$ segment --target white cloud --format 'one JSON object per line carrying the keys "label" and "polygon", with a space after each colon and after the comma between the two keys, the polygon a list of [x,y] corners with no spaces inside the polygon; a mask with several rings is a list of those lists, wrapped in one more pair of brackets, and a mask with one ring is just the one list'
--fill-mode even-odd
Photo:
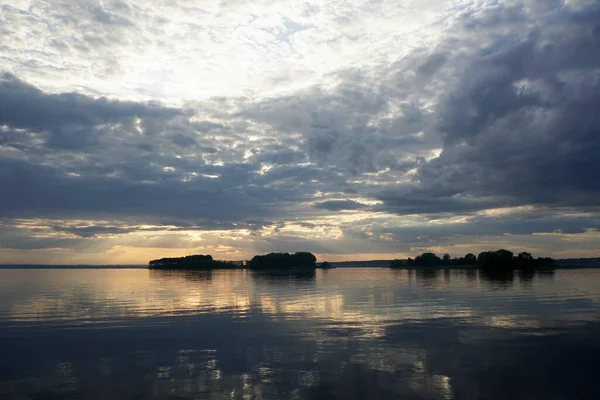
{"label": "white cloud", "polygon": [[137,0],[127,1],[51,1],[32,0],[2,6],[2,16],[5,23],[0,54],[10,72],[49,91],[60,92],[75,90],[130,99],[155,99],[175,103],[187,100],[201,100],[213,96],[262,96],[291,91],[328,80],[329,73],[342,68],[393,62],[414,48],[428,46],[439,38],[439,32],[456,11],[469,6],[471,2],[451,0],[355,1],[183,1]]}

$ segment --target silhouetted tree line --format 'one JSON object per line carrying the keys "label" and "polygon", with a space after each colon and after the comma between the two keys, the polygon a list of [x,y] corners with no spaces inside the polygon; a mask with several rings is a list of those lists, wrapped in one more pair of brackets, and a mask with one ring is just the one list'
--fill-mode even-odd
{"label": "silhouetted tree line", "polygon": [[316,268],[316,258],[312,253],[306,252],[297,252],[293,254],[285,253],[272,253],[264,255],[258,255],[253,257],[248,263],[248,267],[252,269],[279,269]]}
{"label": "silhouetted tree line", "polygon": [[[214,260],[211,255],[191,255],[183,257],[163,258],[149,261],[149,269],[181,269],[200,270],[223,269],[233,269],[244,268],[244,261],[224,261]],[[252,269],[282,269],[287,270],[291,269],[312,268],[316,268],[316,258],[313,254],[306,252],[298,252],[294,254],[284,253],[273,253],[254,256],[245,266]]]}
{"label": "silhouetted tree line", "polygon": [[189,255],[191,256],[168,258],[163,258],[150,261],[149,264],[149,269],[188,269],[199,270],[222,269],[234,269],[243,267],[243,264],[239,262],[225,261],[214,260],[211,255]]}
{"label": "silhouetted tree line", "polygon": [[479,266],[485,268],[524,269],[529,269],[553,266],[555,261],[550,258],[534,258],[530,253],[522,252],[516,256],[510,251],[503,249],[495,251],[488,251],[482,252],[477,256],[471,253],[459,258],[451,258],[449,254],[444,254],[440,259],[435,253],[427,252],[415,257],[415,259],[409,258],[406,260],[393,260],[389,266],[393,268],[398,268],[416,266],[424,267],[441,266]]}

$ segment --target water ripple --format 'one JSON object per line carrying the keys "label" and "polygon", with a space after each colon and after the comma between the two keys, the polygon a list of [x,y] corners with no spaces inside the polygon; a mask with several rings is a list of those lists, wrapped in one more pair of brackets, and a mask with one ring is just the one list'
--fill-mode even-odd
{"label": "water ripple", "polygon": [[491,276],[471,270],[437,271],[393,271],[385,269],[339,269],[300,276],[256,274],[248,271],[183,272],[137,270],[0,270],[0,398],[8,400],[30,398],[78,398],[163,399],[212,398],[267,399],[278,398],[337,399],[369,398],[392,399],[596,398],[595,372],[600,349],[596,339],[600,331],[600,290],[597,286],[600,270],[559,270],[553,275],[515,276]]}

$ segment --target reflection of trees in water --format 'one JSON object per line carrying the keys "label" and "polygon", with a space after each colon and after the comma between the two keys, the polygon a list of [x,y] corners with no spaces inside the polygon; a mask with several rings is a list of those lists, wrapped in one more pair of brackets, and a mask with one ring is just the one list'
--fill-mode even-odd
{"label": "reflection of trees in water", "polygon": [[[455,268],[448,270],[452,277],[456,278],[459,280],[464,280],[468,282],[473,282],[477,281],[478,275],[478,269],[471,267],[466,267],[464,268]],[[450,281],[449,277],[446,282]]]}
{"label": "reflection of trees in water", "polygon": [[415,274],[417,282],[426,287],[429,287],[434,285],[441,273],[441,270],[434,268],[428,268],[423,268],[415,270]]}
{"label": "reflection of trees in water", "polygon": [[316,270],[312,269],[307,270],[288,270],[290,271],[282,270],[253,270],[252,275],[257,279],[272,283],[282,283],[305,282],[315,281],[316,277]]}
{"label": "reflection of trees in water", "polygon": [[479,270],[479,276],[480,280],[488,283],[495,287],[499,287],[506,288],[513,284],[514,280],[515,271],[511,269],[497,268],[483,268]]}
{"label": "reflection of trees in water", "polygon": [[[166,279],[184,279],[190,281],[208,281],[212,280],[216,273],[220,276],[230,274],[239,275],[245,272],[241,270],[153,270],[149,270],[150,278],[160,281]],[[253,277],[266,281],[273,282],[308,281],[315,280],[316,276],[316,269],[310,269],[284,270],[272,269],[266,269],[262,270],[248,270]]]}
{"label": "reflection of trees in water", "polygon": [[542,279],[553,279],[555,275],[555,269],[549,268],[551,269],[537,269],[539,270],[527,269],[520,270],[516,273],[518,273],[519,279],[522,285],[528,287],[532,286],[535,280]]}
{"label": "reflection of trees in water", "polygon": [[477,281],[478,273],[477,269],[473,268],[468,268],[464,270],[464,275],[469,282]]}
{"label": "reflection of trees in water", "polygon": [[444,281],[446,284],[450,283],[451,279],[451,277],[452,271],[449,269],[444,269],[443,271]]}
{"label": "reflection of trees in water", "polygon": [[444,285],[451,284],[454,278],[463,279],[470,282],[476,281],[478,276],[477,268],[448,268],[426,267],[418,267],[416,268],[408,268],[404,269],[400,268],[395,268],[391,269],[392,276],[397,279],[405,279],[410,283],[414,282],[419,285],[425,287],[432,287],[436,285]]}
{"label": "reflection of trees in water", "polygon": [[498,268],[483,268],[479,270],[479,279],[494,286],[506,288],[514,285],[516,276],[518,280],[522,285],[528,286],[532,285],[537,279],[553,279],[555,274],[555,269],[522,269],[518,270]]}
{"label": "reflection of trees in water", "polygon": [[395,280],[402,280],[406,279],[409,283],[412,283],[414,279],[414,274],[413,270],[407,269],[399,269],[393,268],[395,269],[390,269],[392,275]]}
{"label": "reflection of trees in water", "polygon": [[526,286],[530,286],[533,282],[536,274],[536,271],[529,269],[525,269],[527,270],[522,270],[518,271],[518,275],[521,282],[523,284]]}
{"label": "reflection of trees in water", "polygon": [[536,278],[544,280],[551,280],[555,278],[555,272],[556,272],[554,268],[551,268],[547,269],[541,269],[537,270]]}
{"label": "reflection of trees in water", "polygon": [[475,282],[479,279],[482,282],[501,288],[508,288],[514,284],[516,277],[521,284],[530,284],[539,279],[553,279],[555,272],[553,268],[535,269],[524,269],[520,270],[509,268],[460,268],[446,269],[422,267],[413,269],[392,269],[392,276],[398,279],[406,278],[410,282],[416,281],[416,283],[424,287],[431,287],[437,285],[443,285],[450,284],[454,278],[460,279],[461,278],[469,282]]}
{"label": "reflection of trees in water", "polygon": [[213,276],[213,271],[209,270],[149,270],[150,277],[153,279],[183,279],[191,281],[210,281]]}

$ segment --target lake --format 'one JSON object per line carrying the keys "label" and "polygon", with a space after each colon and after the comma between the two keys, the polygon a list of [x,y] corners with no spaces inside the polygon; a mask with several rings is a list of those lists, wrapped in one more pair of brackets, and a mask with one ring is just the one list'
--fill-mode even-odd
{"label": "lake", "polygon": [[141,269],[0,269],[0,400],[40,399],[416,399],[600,399],[600,270],[587,269],[525,274],[486,274],[473,270],[437,270],[413,271],[378,268],[341,268],[296,276],[260,273],[241,270],[204,272],[152,271]]}

